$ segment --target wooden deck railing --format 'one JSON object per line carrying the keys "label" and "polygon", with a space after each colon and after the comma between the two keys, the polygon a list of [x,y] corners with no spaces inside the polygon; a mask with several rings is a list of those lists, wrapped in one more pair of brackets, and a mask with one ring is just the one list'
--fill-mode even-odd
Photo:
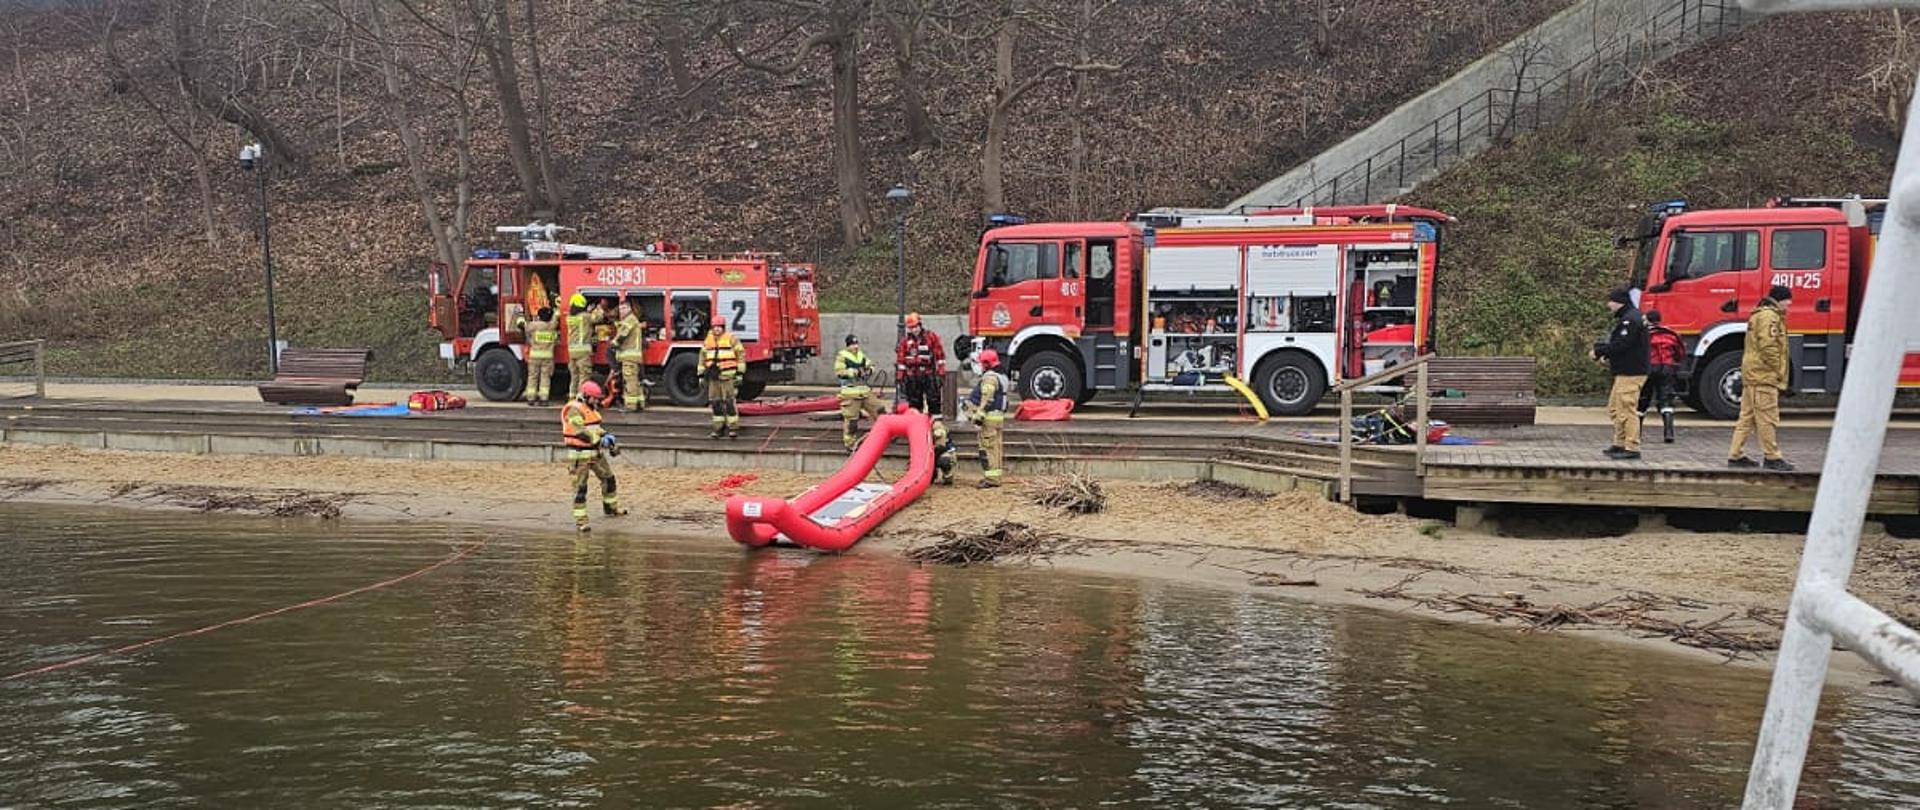
{"label": "wooden deck railing", "polygon": [[21,363],[33,363],[32,377],[34,381],[35,397],[45,398],[45,340],[33,339],[4,343],[0,343],[0,367]]}
{"label": "wooden deck railing", "polygon": [[1414,468],[1416,476],[1424,476],[1424,459],[1427,443],[1427,426],[1429,409],[1428,364],[1436,355],[1429,353],[1415,359],[1363,377],[1341,383],[1333,389],[1340,397],[1341,408],[1339,432],[1340,454],[1339,458],[1338,487],[1342,502],[1351,503],[1353,496],[1352,490],[1354,437],[1353,432],[1353,393],[1358,389],[1376,385],[1414,373],[1416,402]]}

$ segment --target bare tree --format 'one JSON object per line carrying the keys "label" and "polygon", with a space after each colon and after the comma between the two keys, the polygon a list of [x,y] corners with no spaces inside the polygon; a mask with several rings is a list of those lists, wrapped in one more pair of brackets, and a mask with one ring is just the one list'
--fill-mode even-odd
{"label": "bare tree", "polygon": [[700,0],[626,0],[626,6],[641,25],[649,30],[665,61],[679,111],[687,117],[697,119],[705,115],[711,105],[707,88],[709,83],[730,68],[739,67],[730,57],[722,69],[696,77],[691,50],[694,46],[711,38],[724,18],[711,3]]}
{"label": "bare tree", "polygon": [[509,156],[528,207],[531,211],[551,216],[557,215],[563,205],[543,137],[537,153],[534,136],[521,87],[514,34],[506,0],[463,0],[461,7],[467,14],[467,24],[477,35],[492,78],[496,97],[501,109],[501,123],[508,137]]}
{"label": "bare tree", "polygon": [[[770,22],[783,31],[750,47],[739,42],[739,33],[724,24],[719,33],[736,61],[744,67],[776,76],[789,76],[799,71],[816,51],[824,51],[829,59],[829,80],[832,111],[831,142],[842,242],[850,248],[863,242],[871,225],[866,159],[861,140],[861,108],[859,90],[861,36],[871,13],[871,0],[739,0],[730,7],[736,22],[747,16],[758,22]],[[767,54],[787,50],[787,59],[768,62]]]}
{"label": "bare tree", "polygon": [[213,52],[219,47],[227,57],[246,45],[244,37],[234,37],[232,41],[215,41],[210,34],[223,31],[213,25],[219,17],[210,0],[167,0],[168,19],[171,42],[170,64],[187,98],[213,117],[241,127],[266,146],[269,160],[285,165],[299,166],[304,162],[304,153],[265,112],[246,98],[247,82],[243,72],[228,76],[211,69],[209,58],[230,61]]}
{"label": "bare tree", "polygon": [[928,24],[941,0],[885,0],[879,18],[891,44],[899,91],[907,143],[916,147],[939,146],[941,139],[928,110],[926,81],[919,66]]}
{"label": "bare tree", "polygon": [[[218,241],[217,218],[210,160],[210,126],[206,115],[190,96],[184,81],[170,71],[167,76],[173,80],[165,85],[169,93],[184,102],[178,110],[167,104],[164,96],[157,97],[142,78],[142,71],[127,62],[119,45],[119,22],[122,9],[118,2],[110,2],[104,8],[104,20],[100,25],[99,57],[115,78],[116,86],[123,88],[160,124],[171,140],[187,154],[192,165],[200,203],[202,231],[209,245]],[[185,4],[170,4],[163,10],[163,14],[194,13]],[[180,57],[176,51],[165,54],[175,64]],[[178,24],[169,18],[167,30],[177,30]],[[180,46],[180,37],[168,40],[175,49]],[[207,14],[207,5],[203,4],[198,13]]]}
{"label": "bare tree", "polygon": [[1920,45],[1915,42],[1915,29],[1920,26],[1904,17],[1897,8],[1891,11],[1891,25],[1882,32],[1877,43],[1879,50],[1872,69],[1861,77],[1869,80],[1873,90],[1881,96],[1883,106],[1880,112],[1895,134],[1904,131],[1906,115],[1913,93],[1916,68],[1920,68]]}
{"label": "bare tree", "polygon": [[1021,24],[1032,16],[1020,0],[1004,0],[999,4],[994,39],[994,75],[988,103],[988,119],[982,156],[982,209],[988,215],[1006,210],[1004,179],[1004,151],[1014,107],[1024,97],[1047,82],[1066,76],[1112,73],[1125,69],[1122,63],[1064,60],[1048,64],[1036,70],[1028,68],[1023,79],[1017,79],[1015,58]]}

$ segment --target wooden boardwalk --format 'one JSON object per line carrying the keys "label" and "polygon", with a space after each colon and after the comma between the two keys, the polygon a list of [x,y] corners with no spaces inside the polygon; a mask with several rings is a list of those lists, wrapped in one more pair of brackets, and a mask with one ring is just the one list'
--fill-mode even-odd
{"label": "wooden boardwalk", "polygon": [[[1658,509],[1719,509],[1800,512],[1810,510],[1827,441],[1825,427],[1787,427],[1781,433],[1786,456],[1800,468],[1792,473],[1729,469],[1724,464],[1730,424],[1684,423],[1676,445],[1658,443],[1657,422],[1641,461],[1615,461],[1601,456],[1611,430],[1601,425],[1542,425],[1514,428],[1461,427],[1457,432],[1488,444],[1430,446],[1423,475],[1417,475],[1411,447],[1358,447],[1355,454],[1356,494],[1466,504],[1556,504]],[[0,404],[0,440],[95,447],[203,452],[355,453],[424,458],[544,458],[557,430],[552,408],[481,408],[414,419],[294,417],[284,408],[237,402],[43,400]],[[1115,477],[1176,479],[1206,477],[1273,490],[1304,489],[1331,493],[1338,476],[1338,449],[1331,420],[1255,422],[1242,419],[1112,418],[1095,415],[1062,423],[1010,423],[1006,446],[1016,475],[1080,468]],[[705,439],[706,414],[692,409],[664,409],[639,416],[615,414],[608,419],[628,447],[664,465],[769,466],[832,470],[843,457],[836,418],[825,414],[748,419],[740,441],[719,443]],[[1920,422],[1903,416],[1890,431],[1870,511],[1881,515],[1920,516]],[[954,431],[963,455],[972,455],[971,431]]]}

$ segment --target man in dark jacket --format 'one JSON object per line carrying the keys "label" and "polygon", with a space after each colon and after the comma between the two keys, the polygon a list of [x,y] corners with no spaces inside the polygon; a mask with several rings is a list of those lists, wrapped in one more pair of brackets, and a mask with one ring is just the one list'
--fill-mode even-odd
{"label": "man in dark jacket", "polygon": [[1609,293],[1607,305],[1615,317],[1615,323],[1607,338],[1595,343],[1594,356],[1607,362],[1612,380],[1607,412],[1614,426],[1614,443],[1602,452],[1611,459],[1630,460],[1640,459],[1639,394],[1646,380],[1649,368],[1649,339],[1647,327],[1641,314],[1633,305],[1630,290],[1616,289]]}

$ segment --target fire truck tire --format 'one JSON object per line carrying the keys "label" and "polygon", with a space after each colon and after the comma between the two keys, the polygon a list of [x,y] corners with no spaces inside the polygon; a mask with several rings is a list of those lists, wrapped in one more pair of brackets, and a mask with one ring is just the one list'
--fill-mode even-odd
{"label": "fire truck tire", "polygon": [[514,400],[521,394],[525,383],[525,368],[514,354],[506,348],[495,347],[482,352],[474,364],[474,377],[476,389],[486,400],[498,402]]}
{"label": "fire truck tire", "polygon": [[1697,388],[1697,395],[1706,414],[1716,419],[1729,420],[1738,418],[1740,406],[1740,369],[1744,352],[1736,349],[1721,353],[1710,359],[1701,374]]}
{"label": "fire truck tire", "polygon": [[663,374],[669,400],[675,405],[684,406],[703,406],[707,403],[705,386],[697,371],[697,353],[692,351],[683,351],[673,356],[665,366]]}
{"label": "fire truck tire", "polygon": [[737,401],[752,401],[759,398],[765,391],[767,384],[765,380],[746,379],[741,382],[737,390]]}
{"label": "fire truck tire", "polygon": [[1058,351],[1048,350],[1035,353],[1020,365],[1020,394],[1022,399],[1071,399],[1078,402],[1083,394],[1084,383],[1079,365],[1067,355]]}
{"label": "fire truck tire", "polygon": [[1272,415],[1298,416],[1309,414],[1325,393],[1326,381],[1318,363],[1306,355],[1295,352],[1285,352],[1265,358],[1254,371],[1254,390]]}

